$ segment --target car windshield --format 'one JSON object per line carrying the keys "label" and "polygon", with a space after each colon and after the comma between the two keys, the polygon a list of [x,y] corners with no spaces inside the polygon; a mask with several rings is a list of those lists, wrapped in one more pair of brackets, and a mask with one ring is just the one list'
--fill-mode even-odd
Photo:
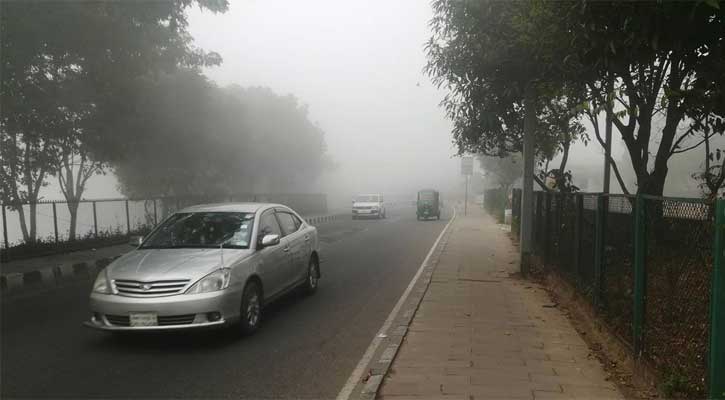
{"label": "car windshield", "polygon": [[158,248],[208,248],[219,247],[224,243],[224,248],[248,248],[250,241],[254,217],[254,213],[222,212],[191,212],[189,213],[176,213],[169,218],[156,230],[150,236],[141,247],[145,249]]}
{"label": "car windshield", "polygon": [[375,195],[360,195],[355,197],[355,202],[378,202],[379,200],[379,196]]}

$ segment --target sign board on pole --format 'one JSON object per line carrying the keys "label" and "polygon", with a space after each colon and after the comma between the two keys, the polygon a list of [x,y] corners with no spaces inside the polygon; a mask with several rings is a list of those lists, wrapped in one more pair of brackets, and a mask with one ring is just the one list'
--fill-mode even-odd
{"label": "sign board on pole", "polygon": [[473,175],[473,157],[462,157],[461,160],[461,174],[464,175]]}

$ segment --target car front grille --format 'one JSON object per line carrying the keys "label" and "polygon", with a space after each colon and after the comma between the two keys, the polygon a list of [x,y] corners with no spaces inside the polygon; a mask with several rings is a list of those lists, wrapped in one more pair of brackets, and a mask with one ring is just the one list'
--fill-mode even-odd
{"label": "car front grille", "polygon": [[371,206],[357,206],[353,209],[364,210],[368,210],[374,208]]}
{"label": "car front grille", "polygon": [[186,287],[189,281],[188,279],[176,280],[166,280],[143,282],[145,281],[125,280],[116,279],[113,282],[116,289],[119,294],[123,295],[139,297],[150,297],[171,295],[181,293]]}
{"label": "car front grille", "polygon": [[158,326],[177,325],[181,325],[190,324],[194,322],[195,314],[187,314],[189,315],[166,316],[158,316]]}
{"label": "car front grille", "polygon": [[[163,316],[157,316],[158,326],[183,325],[192,324],[195,318],[195,314],[189,314],[185,315]],[[117,326],[123,326],[127,327],[130,326],[130,316],[113,315],[107,314],[105,316],[107,321],[112,325]]]}

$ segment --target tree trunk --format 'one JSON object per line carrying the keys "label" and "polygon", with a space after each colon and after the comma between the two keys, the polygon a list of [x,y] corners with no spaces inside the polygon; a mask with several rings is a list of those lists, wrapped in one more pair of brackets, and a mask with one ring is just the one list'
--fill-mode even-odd
{"label": "tree trunk", "polygon": [[67,203],[69,211],[70,219],[70,223],[68,241],[72,241],[76,239],[77,219],[78,210],[79,206],[79,202],[75,201],[76,202],[69,202]]}
{"label": "tree trunk", "polygon": [[21,232],[23,236],[23,241],[27,243],[28,242],[30,241],[30,236],[28,230],[27,224],[25,218],[25,211],[23,205],[24,204],[18,204],[17,210]]}
{"label": "tree trunk", "polygon": [[29,210],[30,216],[29,214],[30,229],[28,238],[30,242],[35,242],[37,239],[37,212],[36,214],[37,207],[37,203],[31,202],[29,206]]}
{"label": "tree trunk", "polygon": [[557,185],[560,193],[564,193],[567,189],[565,183],[564,175],[566,166],[568,161],[569,153],[570,149],[571,141],[566,141],[562,143],[563,147],[563,154],[561,162],[558,171],[557,178]]}

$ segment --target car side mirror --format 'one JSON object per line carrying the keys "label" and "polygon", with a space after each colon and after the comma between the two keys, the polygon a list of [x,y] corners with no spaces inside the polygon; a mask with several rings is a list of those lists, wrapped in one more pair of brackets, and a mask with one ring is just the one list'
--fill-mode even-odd
{"label": "car side mirror", "polygon": [[266,234],[262,239],[260,243],[260,244],[262,248],[267,247],[278,245],[280,242],[280,236],[276,234]]}
{"label": "car side mirror", "polygon": [[133,235],[135,236],[131,236],[129,239],[128,245],[135,247],[139,247],[142,243],[143,241],[143,237],[141,236]]}

